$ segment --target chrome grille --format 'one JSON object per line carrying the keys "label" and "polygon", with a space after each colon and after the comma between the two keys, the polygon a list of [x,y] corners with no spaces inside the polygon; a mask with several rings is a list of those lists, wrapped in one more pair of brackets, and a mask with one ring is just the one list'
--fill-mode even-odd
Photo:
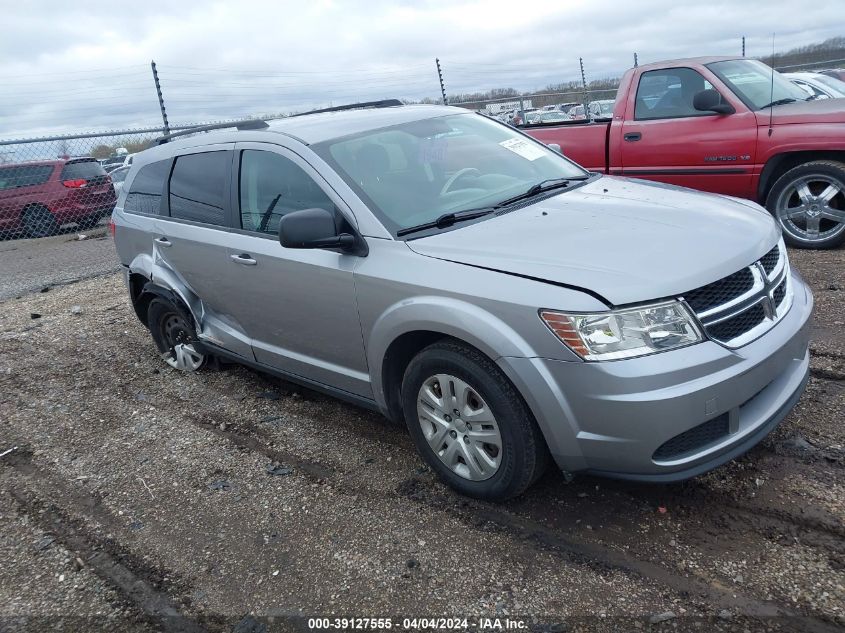
{"label": "chrome grille", "polygon": [[791,308],[792,296],[788,258],[782,241],[758,261],[724,278],[685,294],[683,298],[698,318],[705,332],[711,339],[733,348],[747,344],[769,330]]}

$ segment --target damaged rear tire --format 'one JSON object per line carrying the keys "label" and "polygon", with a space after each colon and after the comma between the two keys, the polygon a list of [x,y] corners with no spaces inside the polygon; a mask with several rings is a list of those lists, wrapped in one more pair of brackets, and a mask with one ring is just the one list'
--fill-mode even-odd
{"label": "damaged rear tire", "polygon": [[157,297],[149,303],[147,315],[147,323],[153,338],[163,358],[167,364],[176,369],[189,372],[196,371],[205,365],[207,361],[207,356],[199,351],[196,345],[197,338],[190,314],[185,310],[164,299]]}

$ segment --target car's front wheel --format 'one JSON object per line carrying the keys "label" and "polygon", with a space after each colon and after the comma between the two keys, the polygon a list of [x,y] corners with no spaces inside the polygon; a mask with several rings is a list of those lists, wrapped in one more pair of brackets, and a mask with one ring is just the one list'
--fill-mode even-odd
{"label": "car's front wheel", "polygon": [[789,170],[777,180],[767,197],[766,206],[781,225],[786,243],[797,248],[824,249],[833,248],[845,242],[845,164],[835,161],[818,160],[806,163]]}
{"label": "car's front wheel", "polygon": [[194,328],[186,311],[179,308],[169,301],[157,297],[150,302],[147,314],[147,324],[154,340],[163,358],[167,364],[176,369],[189,372],[198,370],[206,363],[207,357],[195,347],[196,336]]}
{"label": "car's front wheel", "polygon": [[450,486],[465,495],[486,500],[502,500],[518,495],[531,485],[545,470],[549,457],[545,441],[525,402],[507,378],[491,360],[476,349],[457,342],[447,341],[433,344],[420,352],[410,363],[405,373],[402,388],[403,411],[409,430],[419,452],[436,473]]}

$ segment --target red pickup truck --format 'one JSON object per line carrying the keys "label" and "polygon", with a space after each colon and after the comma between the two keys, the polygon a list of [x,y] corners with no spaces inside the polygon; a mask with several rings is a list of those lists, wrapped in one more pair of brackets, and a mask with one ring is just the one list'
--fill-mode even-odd
{"label": "red pickup truck", "polygon": [[558,144],[564,154],[588,169],[615,175],[643,178],[749,199],[764,205],[781,224],[786,242],[803,248],[832,248],[845,242],[845,99],[812,100],[801,89],[759,61],[744,58],[710,57],[655,63],[631,69],[622,78],[610,121],[572,122],[526,127],[523,131],[547,144]]}

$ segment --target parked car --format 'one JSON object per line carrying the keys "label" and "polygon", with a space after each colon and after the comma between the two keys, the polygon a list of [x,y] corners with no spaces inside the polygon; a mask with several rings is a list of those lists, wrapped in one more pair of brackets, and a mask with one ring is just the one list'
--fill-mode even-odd
{"label": "parked car", "polygon": [[118,196],[122,190],[123,184],[131,166],[126,166],[124,167],[120,167],[110,172],[109,175],[112,181],[116,196]]}
{"label": "parked car", "polygon": [[111,173],[113,171],[122,167],[130,166],[136,153],[127,153],[112,157],[104,160],[102,164],[107,173]]}
{"label": "parked car", "polygon": [[571,120],[567,113],[556,111],[544,111],[542,112],[537,112],[527,115],[529,125],[535,125],[557,123]]}
{"label": "parked car", "polygon": [[550,458],[562,469],[661,483],[695,476],[736,457],[758,443],[792,408],[807,382],[811,292],[791,266],[776,223],[764,209],[751,202],[590,173],[517,130],[461,108],[403,105],[391,101],[334,108],[266,123],[254,121],[183,140],[174,135],[136,157],[113,215],[114,242],[125,272],[131,303],[167,364],[178,370],[199,370],[212,356],[232,360],[338,396],[406,423],[421,456],[444,481],[466,495],[500,500],[520,493],[541,475]]}
{"label": "parked car", "polygon": [[599,100],[588,103],[589,118],[596,120],[603,120],[612,118],[613,111],[615,103],[615,100]]}
{"label": "parked car", "polygon": [[43,237],[56,233],[62,225],[73,222],[83,226],[93,225],[113,209],[116,199],[110,178],[95,158],[85,157],[0,165],[0,233],[17,233],[23,231],[28,237]]}
{"label": "parked car", "polygon": [[835,78],[841,81],[845,81],[845,69],[838,68],[840,69],[826,69],[817,71],[821,74]]}
{"label": "parked car", "polygon": [[650,179],[748,199],[764,204],[780,223],[788,244],[806,248],[833,248],[845,241],[845,100],[811,100],[803,90],[761,62],[745,58],[711,57],[647,64],[627,71],[621,81],[612,121],[529,129],[527,133],[545,142],[559,145],[566,155],[593,171]]}
{"label": "parked car", "polygon": [[841,98],[845,97],[845,82],[840,80],[820,73],[804,72],[799,72],[795,73],[784,73],[783,76],[802,88],[810,95],[816,98]]}
{"label": "parked car", "polygon": [[585,107],[582,103],[569,109],[567,113],[571,120],[586,120],[587,118]]}

